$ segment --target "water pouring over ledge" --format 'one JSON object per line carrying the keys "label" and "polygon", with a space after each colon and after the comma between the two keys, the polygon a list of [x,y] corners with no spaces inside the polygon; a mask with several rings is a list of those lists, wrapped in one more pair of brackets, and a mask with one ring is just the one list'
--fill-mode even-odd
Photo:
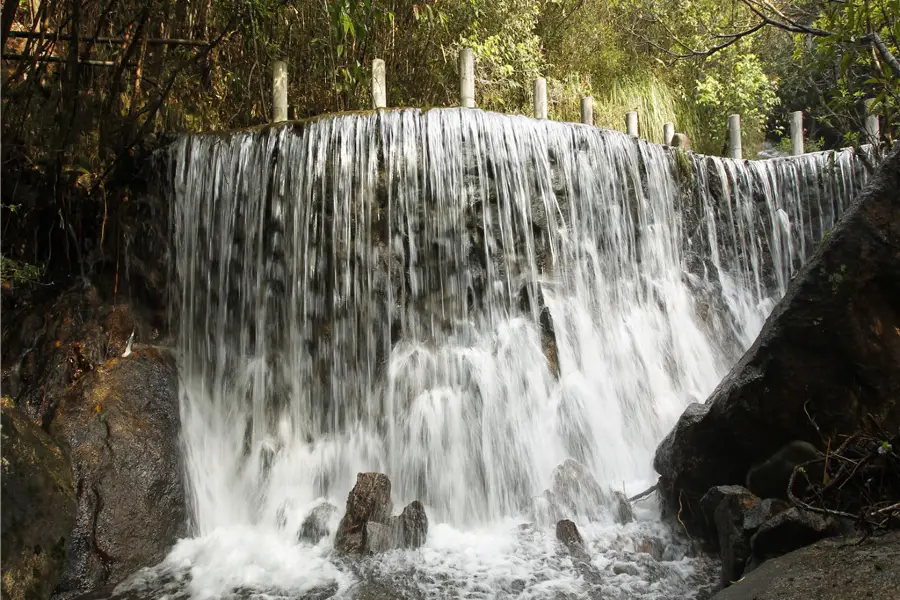
{"label": "water pouring over ledge", "polygon": [[[463,109],[343,115],[253,132],[180,138],[171,155],[183,433],[194,538],[181,542],[163,564],[126,585],[173,587],[175,597],[306,597],[313,592],[352,598],[368,578],[402,580],[412,597],[653,598],[692,594],[699,561],[688,558],[648,508],[626,527],[600,516],[575,515],[589,548],[590,566],[578,565],[560,552],[539,506],[555,467],[569,457],[583,463],[606,488],[634,492],[653,479],[650,459],[655,446],[689,401],[702,401],[754,338],[789,281],[865,181],[865,168],[852,150],[752,163],[685,155],[608,130]],[[358,471],[387,472],[399,503],[421,498],[434,525],[424,549],[371,559],[351,568],[329,556],[329,539],[313,546],[296,541],[299,524],[316,504],[326,499],[341,508]],[[636,548],[651,537],[664,548],[650,564]]]}

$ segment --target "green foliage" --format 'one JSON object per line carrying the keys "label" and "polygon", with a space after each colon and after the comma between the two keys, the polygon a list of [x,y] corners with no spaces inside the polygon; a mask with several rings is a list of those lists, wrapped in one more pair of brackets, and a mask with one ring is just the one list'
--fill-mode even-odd
{"label": "green foliage", "polygon": [[0,280],[4,286],[13,286],[30,285],[36,283],[43,275],[42,268],[36,265],[20,262],[0,255]]}

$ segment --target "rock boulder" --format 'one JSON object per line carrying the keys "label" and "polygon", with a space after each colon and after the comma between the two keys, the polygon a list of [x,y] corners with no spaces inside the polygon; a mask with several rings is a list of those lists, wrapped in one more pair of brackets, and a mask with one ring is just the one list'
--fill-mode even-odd
{"label": "rock boulder", "polygon": [[109,360],[81,378],[59,406],[50,430],[71,457],[77,500],[76,519],[62,580],[57,591],[58,597],[63,598],[119,582],[138,569],[158,563],[185,531],[186,510],[179,442],[180,425],[177,374],[172,356],[155,349],[136,350],[127,357]]}
{"label": "rock boulder", "polygon": [[424,507],[420,501],[416,500],[405,507],[400,516],[396,518],[396,542],[400,547],[407,548],[414,548],[421,547],[425,542],[428,530],[428,522]]}
{"label": "rock boulder", "polygon": [[391,483],[386,475],[379,473],[359,473],[354,487],[348,496],[346,512],[338,527],[335,540],[335,548],[337,552],[347,555],[360,555],[378,553],[398,548],[415,548],[423,545],[427,536],[428,522],[424,507],[420,501],[416,500],[407,505],[399,516],[392,516]]}
{"label": "rock boulder", "polygon": [[391,492],[391,483],[386,475],[379,473],[359,473],[355,485],[348,496],[345,513],[341,520],[336,533],[335,548],[338,553],[350,555],[360,555],[368,552],[366,524],[371,521],[376,523],[385,524],[389,521],[392,509]]}
{"label": "rock boulder", "polygon": [[13,407],[10,401],[4,399],[2,409],[2,499],[0,505],[2,516],[2,580],[3,598],[10,600],[46,600],[58,583],[65,563],[66,549],[75,520],[75,498],[69,461],[53,441],[24,413]]}
{"label": "rock boulder", "polygon": [[709,488],[719,485],[743,484],[749,469],[792,440],[821,440],[813,419],[823,435],[829,439],[858,430],[869,413],[889,432],[900,427],[900,394],[900,246],[900,148],[887,156],[879,172],[792,281],[784,298],[777,304],[755,342],[703,405],[691,405],[658,448],[653,465],[660,474],[660,492],[668,512],[674,515],[681,504],[681,518],[691,532],[697,532],[700,512],[697,503]]}

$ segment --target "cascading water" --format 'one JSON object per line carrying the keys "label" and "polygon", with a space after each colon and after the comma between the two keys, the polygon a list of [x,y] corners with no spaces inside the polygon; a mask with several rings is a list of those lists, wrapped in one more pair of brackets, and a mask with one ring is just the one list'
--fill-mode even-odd
{"label": "cascading water", "polygon": [[[625,528],[602,516],[578,521],[592,556],[588,572],[559,551],[539,504],[554,467],[569,457],[581,462],[607,487],[634,492],[653,479],[650,461],[656,445],[689,401],[702,401],[756,335],[787,283],[865,180],[865,171],[852,150],[751,163],[687,155],[603,129],[460,109],[345,115],[244,133],[182,137],[171,155],[184,448],[195,537],[181,542],[161,567],[138,578],[141,585],[174,585],[182,596],[302,597],[317,590],[352,597],[360,576],[402,579],[413,597],[649,598],[691,595],[694,565],[648,509]],[[330,538],[315,547],[296,541],[301,521],[317,503],[327,499],[341,508],[359,471],[382,471],[392,479],[395,501],[423,500],[433,527],[424,549],[398,551],[351,568],[329,556]],[[635,547],[654,535],[666,548],[649,567]]]}

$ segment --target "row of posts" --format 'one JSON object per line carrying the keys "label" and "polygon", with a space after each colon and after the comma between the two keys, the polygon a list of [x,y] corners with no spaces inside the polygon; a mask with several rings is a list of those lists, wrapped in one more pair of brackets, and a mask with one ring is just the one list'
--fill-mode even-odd
{"label": "row of posts", "polygon": [[[461,107],[475,108],[475,57],[472,48],[463,48],[459,54],[460,78],[460,95]],[[274,122],[286,121],[288,117],[287,90],[288,86],[287,64],[277,60],[273,65],[273,102]],[[386,68],[383,59],[374,59],[372,65],[372,99],[374,109],[387,108]],[[731,158],[742,159],[742,149],[740,115],[734,114],[728,117],[728,153]],[[803,111],[791,112],[790,138],[792,155],[800,155],[804,153]],[[547,83],[545,78],[539,77],[534,80],[534,110],[536,119],[548,119]],[[880,135],[878,116],[871,112],[871,101],[867,101],[867,114],[864,131],[867,142],[877,143]],[[591,96],[581,97],[581,123],[593,126],[593,100]],[[663,140],[665,145],[672,145],[676,135],[685,137],[679,144],[686,145],[686,136],[676,134],[674,123],[664,123],[663,128]],[[626,117],[626,132],[635,137],[639,136],[638,112],[627,112]]]}

